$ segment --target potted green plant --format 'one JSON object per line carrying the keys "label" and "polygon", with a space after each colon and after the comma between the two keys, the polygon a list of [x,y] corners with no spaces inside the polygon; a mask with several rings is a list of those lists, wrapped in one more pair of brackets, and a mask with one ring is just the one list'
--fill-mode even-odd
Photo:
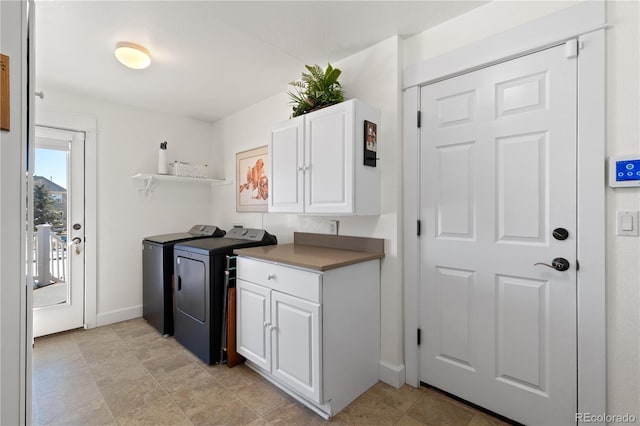
{"label": "potted green plant", "polygon": [[325,70],[317,65],[304,65],[309,72],[303,72],[301,80],[294,81],[289,84],[294,87],[294,91],[288,92],[293,108],[292,118],[324,107],[339,103],[345,100],[341,85],[338,80],[341,70],[328,64]]}

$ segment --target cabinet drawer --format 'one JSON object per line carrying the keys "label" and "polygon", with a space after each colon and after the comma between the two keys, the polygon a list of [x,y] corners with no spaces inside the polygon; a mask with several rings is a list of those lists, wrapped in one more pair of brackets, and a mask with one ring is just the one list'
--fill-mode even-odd
{"label": "cabinet drawer", "polygon": [[260,285],[294,296],[318,303],[321,303],[320,290],[321,274],[302,270],[277,264],[244,257],[239,257],[237,261],[237,278]]}

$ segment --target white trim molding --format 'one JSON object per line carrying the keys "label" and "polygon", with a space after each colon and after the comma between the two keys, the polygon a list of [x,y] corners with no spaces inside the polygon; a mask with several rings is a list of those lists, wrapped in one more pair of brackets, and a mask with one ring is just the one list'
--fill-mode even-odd
{"label": "white trim molding", "polygon": [[36,125],[81,132],[85,133],[85,235],[86,239],[85,246],[85,303],[84,318],[85,328],[93,328],[97,326],[97,121],[95,117],[61,113],[36,107]]}
{"label": "white trim molding", "polygon": [[579,263],[577,304],[578,310],[578,412],[606,413],[606,307],[605,292],[606,274],[604,262],[605,256],[605,124],[605,3],[600,1],[588,1],[569,8],[406,69],[404,75],[403,222],[403,244],[405,347],[406,383],[417,387],[420,382],[420,363],[416,332],[419,327],[419,239],[415,228],[419,215],[420,150],[416,116],[419,106],[419,87],[479,69],[563,43],[569,38],[578,36],[582,48],[578,57],[578,189],[578,227],[577,254]]}
{"label": "white trim molding", "polygon": [[115,323],[129,320],[142,317],[142,305],[138,305],[130,307],[97,314],[97,327],[99,327]]}
{"label": "white trim molding", "polygon": [[387,363],[383,361],[380,361],[380,381],[390,385],[396,388],[401,388],[406,381],[405,374],[405,365],[394,365]]}
{"label": "white trim molding", "polygon": [[578,278],[578,412],[606,413],[606,268],[605,167],[606,114],[605,77],[605,30],[583,35],[579,39],[585,48],[580,51],[578,66],[578,152],[577,162],[578,238],[577,256],[580,263]]}
{"label": "white trim molding", "polygon": [[568,40],[606,27],[604,1],[585,1],[577,5],[485,39],[418,64],[407,67],[403,74],[403,88],[408,88],[414,86],[420,86],[449,78],[512,59],[550,47],[561,44]]}
{"label": "white trim molding", "polygon": [[406,375],[406,383],[415,387],[419,387],[419,365],[417,339],[417,333],[419,321],[419,250],[419,243],[417,235],[417,230],[419,215],[419,200],[416,196],[420,190],[420,172],[419,161],[420,157],[419,144],[419,130],[416,124],[416,117],[419,106],[419,90],[416,85],[404,91],[403,104],[403,223],[403,264],[404,286],[404,351]]}

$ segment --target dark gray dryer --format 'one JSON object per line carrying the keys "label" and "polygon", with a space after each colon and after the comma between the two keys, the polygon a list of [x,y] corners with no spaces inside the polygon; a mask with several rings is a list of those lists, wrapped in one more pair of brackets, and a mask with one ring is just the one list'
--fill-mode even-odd
{"label": "dark gray dryer", "polygon": [[175,298],[174,335],[176,340],[206,363],[211,364],[218,364],[224,361],[221,357],[221,339],[223,319],[224,274],[227,255],[233,255],[233,249],[277,244],[277,238],[264,230],[243,228],[231,228],[223,238],[204,239],[175,244],[174,251],[175,285],[174,290]]}
{"label": "dark gray dryer", "polygon": [[173,247],[178,242],[184,242],[197,239],[215,237],[221,237],[225,235],[225,231],[211,225],[195,225],[187,233],[180,233],[166,234],[147,237],[143,240],[143,318],[163,335],[173,335],[173,318],[172,283],[173,269]]}

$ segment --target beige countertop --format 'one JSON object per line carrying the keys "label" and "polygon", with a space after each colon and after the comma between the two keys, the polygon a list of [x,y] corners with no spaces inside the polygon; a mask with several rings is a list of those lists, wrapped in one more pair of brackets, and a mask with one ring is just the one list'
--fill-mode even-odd
{"label": "beige countertop", "polygon": [[235,254],[314,270],[324,271],[384,257],[384,241],[380,239],[323,235],[319,234],[312,234],[294,233],[294,244],[288,244],[257,247],[233,250]]}

